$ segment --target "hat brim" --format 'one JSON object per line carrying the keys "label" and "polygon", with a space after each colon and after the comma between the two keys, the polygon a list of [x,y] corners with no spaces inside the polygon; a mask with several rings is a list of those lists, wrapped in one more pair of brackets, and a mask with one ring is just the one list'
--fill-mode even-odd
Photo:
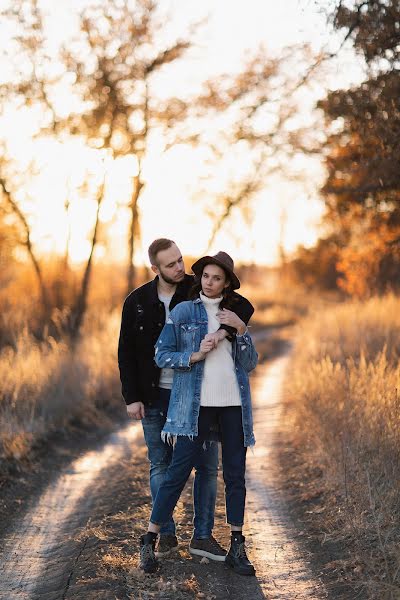
{"label": "hat brim", "polygon": [[233,289],[240,289],[240,282],[238,278],[233,271],[228,268],[223,262],[211,256],[204,256],[194,263],[191,268],[193,272],[196,276],[200,276],[204,267],[208,264],[215,264],[223,269],[227,273],[231,280]]}

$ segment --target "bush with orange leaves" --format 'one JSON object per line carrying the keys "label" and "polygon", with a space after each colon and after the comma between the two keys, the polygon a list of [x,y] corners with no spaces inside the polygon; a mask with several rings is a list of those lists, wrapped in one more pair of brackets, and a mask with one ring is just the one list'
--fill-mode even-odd
{"label": "bush with orange leaves", "polygon": [[400,261],[399,243],[400,237],[400,227],[391,227],[386,223],[380,223],[374,227],[370,224],[369,218],[364,228],[360,227],[356,235],[352,236],[349,243],[340,250],[337,268],[341,275],[338,279],[338,286],[351,296],[360,298],[367,297],[373,294],[398,289],[399,285]]}

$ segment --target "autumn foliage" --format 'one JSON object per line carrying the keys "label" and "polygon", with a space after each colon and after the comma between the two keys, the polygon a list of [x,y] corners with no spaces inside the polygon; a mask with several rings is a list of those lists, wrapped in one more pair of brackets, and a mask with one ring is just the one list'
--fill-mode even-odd
{"label": "autumn foliage", "polygon": [[360,86],[331,92],[319,105],[324,112],[329,135],[323,149],[328,176],[322,189],[327,207],[326,223],[342,238],[336,266],[339,273],[338,285],[351,295],[362,296],[398,287],[400,271],[400,155],[399,151],[400,129],[400,73],[398,69],[400,10],[398,2],[359,1],[354,3],[339,2],[332,17],[334,26],[353,40],[356,50],[365,57],[367,77]]}

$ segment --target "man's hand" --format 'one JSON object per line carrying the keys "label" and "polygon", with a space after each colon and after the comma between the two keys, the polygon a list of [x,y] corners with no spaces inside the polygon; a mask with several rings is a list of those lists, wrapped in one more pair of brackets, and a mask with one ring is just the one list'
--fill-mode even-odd
{"label": "man's hand", "polygon": [[224,309],[218,311],[216,316],[221,324],[227,325],[235,328],[240,336],[246,331],[246,324],[239,318],[237,314],[232,311],[224,308]]}
{"label": "man's hand", "polygon": [[132,419],[140,420],[140,419],[144,418],[145,414],[144,404],[141,402],[134,402],[128,405],[127,406],[127,413],[129,418]]}

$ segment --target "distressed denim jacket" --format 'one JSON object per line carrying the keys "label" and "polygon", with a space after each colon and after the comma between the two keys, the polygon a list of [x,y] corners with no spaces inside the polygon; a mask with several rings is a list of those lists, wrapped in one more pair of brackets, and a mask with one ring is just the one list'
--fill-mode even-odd
{"label": "distressed denim jacket", "polygon": [[[204,369],[204,360],[190,365],[190,357],[193,352],[199,351],[200,343],[208,331],[208,322],[206,310],[200,298],[193,301],[186,301],[181,303],[174,308],[155,345],[155,362],[161,368],[168,367],[174,369],[174,376],[167,418],[162,434],[175,436],[180,435],[192,437],[198,435],[198,420],[200,409],[200,401],[201,385]],[[255,442],[253,427],[250,387],[248,374],[257,364],[258,356],[250,336],[247,332],[242,336],[236,336],[233,342],[232,355],[241,398],[242,418],[245,446],[253,446]]]}

